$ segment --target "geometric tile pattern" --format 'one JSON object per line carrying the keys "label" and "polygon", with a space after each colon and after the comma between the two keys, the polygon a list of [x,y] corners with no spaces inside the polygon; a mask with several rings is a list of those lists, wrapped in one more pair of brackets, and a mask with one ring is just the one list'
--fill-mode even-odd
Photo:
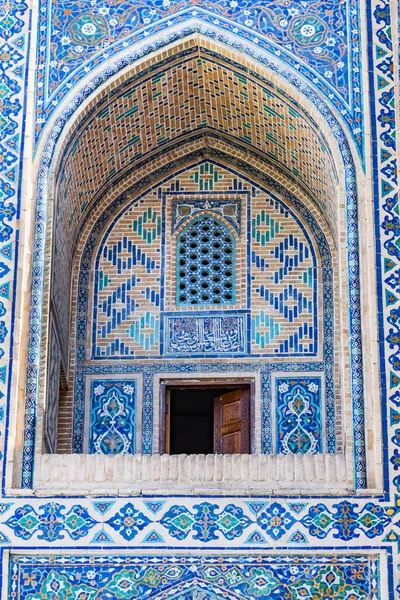
{"label": "geometric tile pattern", "polygon": [[217,220],[206,214],[201,217],[190,222],[180,233],[177,239],[177,294],[176,303],[180,305],[235,304],[235,239],[222,221]]}
{"label": "geometric tile pattern", "polygon": [[[359,322],[358,281],[358,269],[357,254],[357,223],[355,205],[356,199],[353,182],[354,173],[351,164],[352,164],[345,140],[341,138],[340,146],[346,161],[346,171],[348,178],[347,196],[348,202],[347,208],[348,224],[348,238],[349,252],[352,256],[352,266],[350,272],[350,322],[352,333],[351,342],[354,347],[360,349],[359,340],[360,333],[356,326]],[[363,429],[362,364],[362,355],[360,351],[352,353],[352,392],[355,436],[354,436],[357,467],[357,486],[362,488],[366,484],[365,479],[362,475],[365,471],[365,451]],[[34,403],[35,394],[36,364],[32,364],[31,372],[33,381],[32,389],[27,404],[27,425],[31,431],[33,422],[29,418],[30,413],[35,414]],[[27,477],[26,482],[29,478],[31,471],[29,464],[33,446],[28,438],[31,433],[27,433],[24,451]],[[31,314],[35,317],[31,328],[31,344],[37,344],[35,329],[36,312]],[[321,111],[324,115],[328,115],[330,124],[336,123],[323,104]],[[34,270],[34,278],[41,279],[40,271]],[[335,136],[341,137],[340,128],[334,130]],[[40,266],[40,252],[37,258],[37,262]],[[37,363],[35,353],[33,356],[33,363]],[[46,177],[46,168],[43,172],[44,180]]]}
{"label": "geometric tile pattern", "polygon": [[[40,4],[39,25],[42,36],[38,51],[39,73],[43,74],[44,85],[38,87],[37,106],[38,121],[35,134],[38,139],[46,122],[66,93],[98,64],[123,52],[126,63],[133,62],[140,52],[146,54],[157,48],[152,39],[155,33],[162,33],[168,43],[168,29],[175,27],[175,39],[200,30],[202,34],[212,38],[222,37],[224,43],[237,47],[240,42],[245,50],[250,49],[249,42],[257,46],[261,56],[265,48],[277,60],[282,60],[306,80],[321,89],[341,112],[361,153],[363,146],[363,123],[360,54],[359,19],[357,0],[338,2],[326,0],[322,3],[312,0],[302,3],[293,0],[283,3],[279,0],[271,0],[256,7],[251,0],[235,0],[233,5],[222,0],[217,0],[205,8],[202,0],[148,0],[133,7],[129,1],[123,0],[111,4],[102,0],[95,4],[85,0],[79,6],[72,0],[62,0],[54,3],[49,0],[42,0]],[[140,42],[143,47],[132,56],[125,50],[135,42]],[[194,18],[198,21],[193,27],[187,21]],[[91,82],[96,86],[102,81],[101,77]],[[116,71],[115,63],[107,66]],[[185,28],[176,30],[182,22]],[[46,38],[52,41],[46,44]]]}
{"label": "geometric tile pattern", "polygon": [[[94,284],[91,358],[143,357],[160,356],[160,312],[165,294],[165,284],[171,288],[171,310],[180,310],[182,304],[193,304],[193,300],[180,288],[184,285],[195,292],[196,305],[204,295],[215,294],[215,300],[201,300],[210,311],[227,302],[234,307],[236,302],[234,272],[238,273],[233,245],[240,246],[245,255],[250,256],[250,292],[246,307],[251,310],[252,353],[267,356],[315,356],[319,350],[318,316],[322,308],[323,292],[317,288],[324,284],[317,277],[317,261],[312,239],[305,226],[290,208],[251,182],[207,160],[201,167],[190,167],[146,193],[113,220],[101,242],[94,261]],[[250,222],[246,219],[234,245],[231,232],[228,245],[225,227],[206,213],[192,222],[170,240],[161,229],[162,196],[172,189],[182,194],[199,193],[204,200],[210,194],[231,192],[235,189],[248,194],[250,201]],[[190,353],[190,348],[198,354],[225,352],[244,353],[242,342],[235,348],[229,343],[224,352],[221,345],[192,342],[178,351],[165,329],[168,354]],[[208,331],[210,323],[201,325],[201,317],[196,315],[195,324],[183,326],[178,337],[201,327]],[[209,240],[200,249],[191,247],[196,245],[200,224],[212,233],[200,237]],[[182,235],[191,240],[185,255],[187,264],[182,265]],[[163,202],[168,220],[175,205],[168,197]],[[160,271],[162,256],[166,262],[167,279]],[[225,267],[213,262],[222,254]],[[334,307],[325,303],[324,310],[331,315]],[[175,258],[173,244],[179,249],[180,255]],[[80,289],[79,296],[84,301],[85,289]],[[243,338],[243,332],[237,332],[238,340]],[[174,289],[181,289],[178,300]],[[330,270],[325,268],[325,277]]]}
{"label": "geometric tile pattern", "polygon": [[285,454],[289,453],[298,454],[322,452],[322,389],[320,377],[295,379],[278,377],[276,381],[276,418],[277,440],[277,453]]}
{"label": "geometric tile pattern", "polygon": [[[129,319],[134,320],[132,296],[142,303],[147,301],[152,318],[157,322],[165,299],[163,295],[166,285],[170,284],[174,304],[169,307],[177,309],[175,295],[176,278],[174,253],[168,250],[174,246],[164,232],[171,230],[168,224],[171,218],[171,193],[188,194],[207,194],[238,190],[242,196],[246,193],[250,203],[257,199],[256,216],[252,219],[244,218],[240,242],[246,254],[251,255],[248,246],[251,228],[256,232],[258,211],[264,206],[278,213],[285,226],[292,222],[290,235],[300,236],[307,249],[312,247],[287,206],[234,171],[208,161],[202,161],[199,166],[188,167],[178,175],[170,177],[121,211],[118,200],[115,207],[120,213],[112,221],[102,241],[98,241],[99,235],[104,236],[101,219],[94,229],[81,263],[77,329],[78,334],[77,363],[82,366],[86,360],[87,331],[97,331],[97,345],[103,342],[99,338],[100,327],[86,322],[88,295],[89,271],[93,262],[95,266],[94,315],[98,306],[101,319],[108,311],[117,327],[104,338],[110,350],[107,356],[115,361],[130,357],[139,358],[151,356],[151,352],[140,348],[133,354],[126,354],[126,347],[131,352],[135,343],[137,349],[141,336],[145,339],[148,324],[142,319],[133,340],[122,319],[127,314],[130,301],[131,311]],[[204,356],[245,355],[249,352],[246,341],[250,336],[250,329],[245,315],[213,316],[214,307],[209,307],[207,315],[191,312],[185,315],[168,312],[164,315],[162,328],[164,341],[157,337],[156,343],[164,342],[164,355],[169,356]],[[331,259],[326,239],[304,207],[297,201],[296,208],[311,229],[320,246],[324,268],[323,294],[317,295],[317,280],[313,280],[313,316],[323,309],[326,332],[332,332]],[[325,364],[327,448],[328,452],[335,452],[337,429],[335,423],[332,338],[330,334],[323,350]],[[85,390],[84,378],[80,367],[76,373],[74,411],[74,451],[82,451],[84,424]],[[292,258],[282,267],[281,261],[277,260],[277,283],[272,282],[274,289],[279,288],[279,278],[285,275],[290,279],[292,272],[302,274],[295,284],[301,289],[310,289],[304,284],[305,274],[298,265],[299,258]],[[272,441],[270,392],[263,394],[263,452],[272,453]],[[155,264],[147,264],[146,258],[133,269],[126,251],[131,235],[135,236],[137,245],[146,249],[146,257],[150,255]],[[143,452],[151,453],[152,419],[152,392],[149,396],[149,417],[143,421]],[[147,230],[136,226],[129,228],[131,221],[138,222],[143,212],[143,204],[151,206],[151,229]],[[246,302],[254,302],[255,306],[248,305],[256,316],[259,311],[270,309],[265,299],[255,292]],[[155,293],[153,306],[143,292],[143,281],[148,281]],[[160,236],[154,222],[162,212],[166,215],[166,227]],[[123,296],[126,277],[135,278],[136,286]],[[253,348],[253,354],[280,358],[279,353]],[[166,261],[166,278],[154,276],[162,260]],[[289,318],[293,319],[290,309],[291,297],[280,301],[281,313],[287,302]],[[288,339],[286,355],[300,356]],[[292,333],[287,323],[280,335],[280,342]],[[270,254],[263,255],[259,249],[261,259],[270,261]],[[106,213],[109,221],[113,208],[109,206]],[[270,235],[259,227],[260,237]],[[307,369],[322,368],[310,362]],[[93,248],[98,248],[96,258],[92,257]],[[157,365],[148,366],[153,372],[157,372]],[[175,367],[184,373],[185,365]],[[161,358],[160,351],[153,350],[155,355]],[[301,323],[302,315],[298,315],[297,323]],[[205,187],[212,188],[212,192],[204,191]],[[147,242],[155,237],[154,245]],[[92,354],[97,361],[103,358]],[[297,365],[294,370],[303,369]]]}
{"label": "geometric tile pattern", "polygon": [[[352,370],[353,376],[352,383],[355,433],[355,442],[357,458],[357,473],[365,471],[365,464],[363,464],[364,447],[363,436],[362,375],[361,353],[357,351],[352,356]],[[341,138],[340,144],[345,156],[346,164],[351,166],[345,169],[349,176],[348,194],[350,210],[348,210],[349,225],[348,230],[351,243],[349,251],[353,254],[357,239],[357,226],[354,230],[355,216],[353,208],[355,196],[352,184],[352,175],[351,160],[346,149],[346,142]],[[358,316],[359,308],[357,298],[358,263],[351,267],[351,280],[350,291],[351,301],[351,327],[358,339],[359,333],[355,329],[359,323]],[[35,413],[34,398],[36,382],[36,355],[32,354],[33,358],[31,371],[32,377],[32,392],[28,398],[27,407],[27,423],[29,429],[34,428],[34,417]],[[329,123],[333,125],[332,129],[338,140],[342,134],[336,128],[335,121],[330,114],[328,118]],[[28,433],[26,437],[26,456],[31,453],[32,444]],[[31,330],[31,346],[37,342],[34,331],[37,323],[33,323]],[[310,90],[303,87],[304,93],[314,101],[316,97],[312,92],[310,96]],[[318,108],[324,115],[328,115],[326,107],[317,102]],[[34,268],[34,277],[40,281],[41,273]],[[360,478],[358,485],[362,487],[366,482]],[[40,251],[39,251],[36,263],[40,266]],[[81,97],[76,97],[76,103],[81,103]],[[72,113],[70,107],[65,115],[67,116]],[[51,143],[48,151],[46,150],[47,155],[51,154]],[[37,318],[36,313],[32,313],[34,322]],[[42,173],[46,180],[46,167]],[[358,340],[353,344],[359,348]],[[277,69],[280,70],[279,65],[274,65]],[[285,73],[284,77],[292,78]],[[61,119],[61,126],[65,122]],[[297,81],[293,80],[297,87]]]}
{"label": "geometric tile pattern", "polygon": [[263,354],[315,354],[318,349],[318,307],[322,294],[317,289],[317,263],[314,250],[309,235],[294,214],[272,198],[258,192],[251,202],[251,265],[252,287],[251,303],[252,309],[252,343],[253,351]]}
{"label": "geometric tile pattern", "polygon": [[[323,582],[337,583],[336,575],[340,572],[340,588],[323,588],[320,579],[313,589],[316,578],[305,580],[306,588],[301,590],[300,598],[309,593],[317,597],[335,594],[339,598],[344,595],[380,599],[378,556],[359,554],[360,549],[383,548],[388,551],[388,568],[383,578],[388,574],[389,594],[383,597],[395,598],[398,579],[396,548],[400,539],[398,528],[398,500],[386,496],[365,501],[359,497],[333,501],[309,498],[303,502],[279,500],[277,508],[267,497],[261,499],[246,510],[240,499],[233,501],[254,524],[244,530],[242,538],[237,538],[237,548],[257,546],[269,550],[280,530],[279,526],[288,528],[278,542],[291,547],[290,555],[276,554],[267,565],[266,555],[256,557],[257,567],[261,565],[280,581],[282,568],[289,567],[285,574],[286,595],[296,599],[293,580],[306,561],[308,573],[333,567],[321,577]],[[217,0],[203,12],[197,1],[190,3],[189,11],[198,10],[205,25],[202,30],[212,37],[218,38],[217,27],[222,27],[225,38],[235,28],[239,31],[233,42],[245,52],[250,51],[255,58],[277,70],[281,68],[278,61],[271,63],[255,47],[268,47],[271,54],[281,58],[284,64],[289,66],[306,95],[311,95],[310,86],[304,86],[304,79],[312,80],[319,94],[317,104],[325,98],[341,112],[358,144],[363,139],[361,101],[364,86],[360,83],[360,47],[359,4],[354,0],[330,5],[311,2],[288,2],[283,6],[281,2],[270,2],[256,10],[244,2],[220,4]],[[395,152],[394,78],[396,70],[393,60],[393,47],[391,35],[395,33],[390,17],[391,6],[388,0],[371,0],[367,4],[367,18],[370,30],[361,34],[369,44],[369,63],[363,71],[370,73],[370,91],[376,118],[372,118],[372,125],[377,127],[377,135],[372,134],[374,159],[375,211],[377,236],[377,249],[382,249],[382,277],[378,281],[382,294],[378,294],[378,301],[381,305],[381,371],[387,375],[387,389],[382,388],[385,460],[388,452],[393,462],[386,472],[385,489],[393,491],[400,483],[397,477],[396,443],[400,438],[398,430],[399,389],[398,362],[399,347],[396,338],[398,323],[397,311],[399,294],[398,277],[398,215]],[[101,577],[112,577],[109,566],[114,559],[113,570],[132,569],[131,556],[128,564],[112,554],[88,556],[93,539],[95,546],[115,535],[119,545],[126,545],[126,540],[109,525],[100,523],[82,530],[80,519],[88,524],[87,513],[95,522],[100,518],[99,511],[87,498],[78,499],[45,500],[8,497],[0,505],[0,541],[4,547],[21,544],[23,528],[33,529],[31,547],[25,542],[24,550],[54,547],[54,556],[13,557],[15,578],[10,584],[9,598],[19,593],[32,598],[39,593],[35,580],[42,582],[52,570],[59,576],[60,568],[67,572],[70,559],[73,564],[66,588],[60,590],[71,596],[76,590],[76,579],[93,591],[93,577],[105,565]],[[128,24],[121,18],[114,26],[115,42],[83,46],[83,52],[69,55],[75,62],[73,66],[64,63],[73,44],[60,42],[78,8],[78,3],[64,1],[55,3],[49,1],[41,5],[40,15],[38,87],[36,96],[40,112],[37,133],[43,129],[45,119],[51,115],[66,92],[93,68],[94,61],[102,62],[108,51],[110,56],[133,43],[132,36],[142,40],[159,28],[166,28],[179,23],[183,2],[154,3],[154,14],[148,2],[137,7],[137,20]],[[6,237],[1,243],[0,252],[5,265],[12,268],[18,251],[18,237],[15,226],[19,199],[18,191],[19,171],[18,155],[22,156],[23,127],[20,118],[24,111],[24,66],[28,64],[25,53],[27,37],[22,29],[27,12],[26,3],[13,1],[2,4],[0,23],[1,51],[1,84],[5,83],[11,90],[6,98],[14,108],[3,131],[1,174],[1,191],[10,194],[5,202],[1,230]],[[1,343],[4,354],[0,364],[0,384],[1,388],[0,423],[4,422],[8,375],[11,370],[9,342],[12,338],[11,300],[14,296],[12,276],[7,277],[6,269],[1,272],[1,301],[6,311],[4,337]],[[291,32],[306,11],[309,17],[319,16],[340,39],[340,44],[329,46],[328,36],[320,46],[294,44]],[[25,440],[26,448],[32,449],[35,426],[35,406],[30,389],[35,386],[34,362],[38,347],[31,346],[33,373],[28,373],[27,423],[30,427]],[[223,593],[225,597],[248,594],[252,556],[246,552],[246,571],[243,575],[242,562],[237,569],[247,583],[228,583]],[[96,15],[108,8],[107,23],[127,9],[123,2],[111,3],[98,2],[89,9]],[[122,500],[112,509],[112,501],[98,499],[97,503],[111,512],[104,520],[111,520],[117,513],[126,517],[129,523],[136,515],[129,506],[125,511]],[[88,87],[76,100],[77,105],[93,89],[125,64],[109,64],[101,76],[93,78]],[[159,523],[152,522],[135,537],[141,547],[146,536],[160,548]],[[238,566],[239,558],[233,557],[229,565],[220,561],[226,559],[226,554],[218,551],[218,556],[208,555],[209,560],[220,569],[226,567],[221,575],[226,580],[232,561]],[[49,57],[55,47],[47,44],[48,23],[58,28],[59,43],[53,65]],[[177,593],[189,595],[219,594],[196,584]],[[292,550],[307,542],[307,534],[312,539],[311,554],[294,554]],[[322,69],[326,70],[326,57],[337,66],[334,77],[322,76]],[[15,515],[20,524],[15,527],[5,525],[7,512]],[[81,552],[71,557],[64,553],[59,555],[59,544]],[[224,511],[223,500],[213,498],[208,503],[218,503],[217,516]],[[140,51],[130,49],[127,62],[137,60]],[[355,404],[355,425],[360,432],[359,406]],[[315,544],[326,542],[330,553],[326,555]],[[386,415],[386,390],[392,411],[390,419]],[[184,22],[175,35],[179,37],[188,33]],[[151,52],[157,47],[149,41],[142,52]],[[134,511],[146,511],[142,504],[135,499]],[[192,553],[181,567],[189,571],[187,564],[194,560]],[[190,497],[179,501],[187,507],[193,505]],[[255,515],[257,511],[263,515],[257,530]],[[168,548],[176,547],[177,542],[166,537]],[[53,95],[47,94],[41,84],[45,80]],[[36,253],[41,252],[40,243],[35,248],[35,275],[37,267]],[[4,443],[6,428],[2,426],[0,444]],[[44,76],[42,67],[53,71],[50,77]],[[16,574],[26,566],[27,578]],[[77,523],[77,533],[73,539],[69,534]],[[161,559],[166,570],[166,553],[164,548]],[[50,592],[41,590],[41,597],[53,594],[54,586]],[[311,23],[303,23],[314,26],[310,42],[319,28]],[[153,499],[154,506],[164,503],[164,499]],[[60,131],[65,121],[64,116],[56,126]],[[252,590],[252,599],[263,592]],[[385,364],[384,351],[392,358]],[[395,565],[392,564],[392,547],[395,551]],[[311,62],[307,65],[302,61],[305,55]],[[122,580],[122,587],[129,585],[129,580]],[[11,133],[12,124],[17,123],[18,127]],[[39,175],[39,190],[44,180]],[[201,558],[202,570],[207,559]],[[351,117],[347,100],[351,100]],[[172,39],[166,35],[163,44]],[[387,439],[387,423],[391,434]],[[11,202],[16,210],[12,216]],[[189,515],[197,516],[192,508]],[[36,228],[44,226],[40,220]],[[57,537],[61,527],[62,538]],[[172,564],[178,564],[175,555]],[[201,544],[199,539],[190,543]],[[242,45],[237,41],[241,35]],[[41,537],[45,530],[47,538]]]}
{"label": "geometric tile pattern", "polygon": [[129,208],[117,221],[117,227],[110,227],[100,246],[96,259],[96,267],[94,280],[93,321],[93,335],[92,356],[97,358],[119,355],[128,355],[142,354],[151,355],[159,353],[159,313],[160,301],[161,227],[160,202],[154,193],[145,197],[146,202]]}
{"label": "geometric tile pattern", "polygon": [[[209,129],[218,132],[233,132],[236,141],[242,145],[253,147],[271,160],[282,164],[289,174],[306,185],[322,210],[326,213],[335,231],[336,225],[336,173],[331,154],[319,128],[282,94],[266,83],[262,87],[250,73],[237,73],[215,57],[199,58],[197,53],[183,58],[181,64],[156,69],[150,79],[144,76],[114,93],[111,103],[96,111],[80,129],[79,137],[68,142],[62,171],[57,180],[57,197],[61,199],[57,204],[55,226],[54,279],[68,279],[71,266],[70,258],[82,220],[90,208],[97,189],[111,186],[118,172],[128,173],[135,161],[145,159],[149,153],[197,130]],[[62,340],[67,340],[68,308],[68,291],[64,293],[55,286],[53,300],[63,333]],[[146,119],[148,114],[152,114],[150,127],[140,129],[141,120]],[[212,180],[216,177],[211,172],[200,176],[200,180]],[[179,119],[170,117],[176,112],[180,115]],[[189,92],[181,94],[180,88]],[[200,109],[195,101],[198,96]]]}
{"label": "geometric tile pattern", "polygon": [[398,97],[395,86],[396,66],[393,25],[393,7],[388,0],[373,3],[370,17],[376,25],[375,48],[370,47],[370,62],[375,66],[371,73],[370,84],[375,93],[374,108],[377,132],[376,141],[373,146],[373,150],[379,175],[374,182],[374,190],[376,202],[376,236],[379,243],[377,254],[378,275],[381,292],[378,296],[378,305],[380,312],[381,341],[386,347],[386,364],[384,354],[381,358],[381,370],[387,374],[383,381],[383,397],[388,399],[388,407],[384,407],[384,421],[389,422],[390,453],[385,454],[394,488],[400,492],[399,457],[400,435],[400,336],[400,252],[398,152],[398,142],[399,124],[396,120],[396,99],[398,111]]}
{"label": "geometric tile pattern", "polygon": [[116,454],[135,453],[135,426],[136,418],[135,395],[135,382],[128,380],[92,380],[90,391],[90,404],[89,417],[90,421],[89,432],[89,453]]}
{"label": "geometric tile pattern", "polygon": [[142,554],[136,557],[112,554],[88,556],[84,559],[71,555],[11,556],[10,567],[13,577],[10,581],[9,597],[18,600],[38,600],[53,596],[60,600],[73,598],[85,600],[147,598],[154,600],[165,598],[180,600],[221,600],[228,597],[243,600],[288,598],[295,600],[318,598],[336,598],[340,600],[383,600],[379,590],[379,556],[358,554],[336,558],[325,555],[311,557],[298,553],[290,555],[265,555],[261,557],[254,555],[221,556],[216,554],[179,556],[158,554],[154,556]]}

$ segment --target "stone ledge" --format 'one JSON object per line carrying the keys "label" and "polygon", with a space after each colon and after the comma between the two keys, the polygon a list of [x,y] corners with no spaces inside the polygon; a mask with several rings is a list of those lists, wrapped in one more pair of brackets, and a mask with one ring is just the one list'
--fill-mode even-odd
{"label": "stone ledge", "polygon": [[139,494],[143,492],[171,493],[182,492],[190,494],[209,492],[222,493],[279,493],[286,492],[304,494],[322,493],[335,495],[354,491],[352,478],[346,474],[346,459],[343,454],[331,455],[281,455],[275,456],[263,455],[123,455],[116,456],[96,455],[45,455],[36,456],[34,489],[37,495],[55,491],[59,494],[102,494],[106,493]]}

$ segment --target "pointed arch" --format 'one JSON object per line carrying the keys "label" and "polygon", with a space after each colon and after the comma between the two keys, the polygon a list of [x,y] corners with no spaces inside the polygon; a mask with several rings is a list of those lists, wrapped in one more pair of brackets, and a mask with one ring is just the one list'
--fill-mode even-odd
{"label": "pointed arch", "polygon": [[[362,369],[360,318],[359,267],[358,258],[358,225],[356,189],[355,180],[356,172],[351,153],[346,137],[340,125],[319,96],[312,90],[304,88],[301,81],[293,77],[291,73],[285,73],[292,85],[298,83],[302,94],[313,98],[322,116],[317,125],[311,116],[306,117],[318,135],[323,128],[327,133],[329,142],[323,141],[324,148],[334,148],[334,153],[331,163],[343,171],[346,188],[346,216],[348,255],[348,281],[350,313],[350,351],[352,400],[357,487],[361,488],[366,486],[366,477]],[[65,114],[61,114],[45,145],[40,166],[38,170],[38,188],[36,212],[36,237],[33,264],[32,293],[33,302],[31,310],[29,333],[29,359],[28,363],[29,385],[27,389],[23,470],[23,487],[30,487],[32,483],[32,469],[35,447],[36,418],[40,391],[39,380],[41,365],[40,355],[38,351],[41,341],[41,334],[44,272],[44,233],[46,229],[47,209],[49,194],[49,179],[50,170],[54,174],[59,166],[59,161],[54,153],[57,144],[56,155],[65,159],[68,142],[68,135],[59,136],[72,112],[68,108]],[[83,137],[83,120],[90,110],[99,104],[99,96],[106,98],[109,93],[105,85],[93,99],[88,101],[80,113],[80,122],[72,123],[69,132],[73,134],[78,130]],[[256,153],[259,164],[270,162],[275,168],[278,163],[261,148]],[[246,150],[251,153],[257,144],[244,140],[233,139],[233,143],[240,146],[240,151]],[[310,188],[293,169],[291,175],[301,187]],[[200,134],[206,133],[207,138],[218,138],[209,124]],[[118,177],[102,183],[104,189],[112,185],[118,186]],[[175,149],[173,143],[167,150],[179,152],[180,139],[178,135]],[[256,79],[262,80],[263,67],[259,67]],[[300,114],[305,111],[296,100],[296,107]],[[97,190],[89,204],[93,208],[95,203]],[[268,84],[268,80],[264,78],[259,89]],[[115,76],[112,85],[123,80]],[[117,169],[119,176],[127,174],[123,170]],[[79,230],[80,219],[76,219],[77,231]],[[338,144],[331,144],[334,136]],[[140,159],[133,164],[137,167],[140,163]],[[71,246],[76,238],[71,236]],[[286,95],[289,99],[293,88]],[[197,134],[190,139],[195,142]],[[171,56],[176,54],[175,48]]]}

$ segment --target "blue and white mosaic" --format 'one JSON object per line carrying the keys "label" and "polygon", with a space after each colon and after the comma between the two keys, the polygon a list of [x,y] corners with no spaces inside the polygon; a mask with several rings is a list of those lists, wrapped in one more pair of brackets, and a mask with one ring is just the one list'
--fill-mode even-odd
{"label": "blue and white mosaic", "polygon": [[277,445],[277,453],[285,454],[290,453],[296,454],[301,453],[317,453],[322,451],[322,384],[321,377],[309,378],[284,378],[278,377],[275,382]]}
{"label": "blue and white mosaic", "polygon": [[118,454],[135,453],[136,402],[136,382],[131,380],[92,380],[90,384],[89,433],[89,453]]}
{"label": "blue and white mosaic", "polygon": [[223,315],[189,316],[166,316],[164,320],[165,340],[165,355],[170,356],[188,356],[210,354],[247,355],[247,316],[228,313]]}
{"label": "blue and white mosaic", "polygon": [[289,544],[293,535],[298,535],[298,543],[307,544],[326,540],[325,544],[346,549],[349,542],[357,543],[363,540],[368,546],[369,540],[385,537],[386,542],[395,541],[389,539],[400,508],[398,497],[395,506],[383,506],[368,500],[328,500],[324,501],[307,498],[297,499],[240,498],[186,497],[149,497],[140,498],[97,498],[91,500],[87,498],[76,499],[40,500],[23,501],[17,507],[8,501],[1,504],[0,532],[4,538],[18,544],[23,540],[40,545],[40,539],[52,544],[61,543],[67,548],[81,547],[96,545],[102,532],[109,542],[124,545],[128,540],[132,548],[139,548],[153,532],[157,532],[159,544],[180,548],[211,548],[229,542],[231,547],[236,548],[258,545],[262,548]]}
{"label": "blue and white mosaic", "polygon": [[[34,600],[59,592],[60,597],[83,595],[87,599],[148,593],[148,597],[158,598],[168,585],[177,598],[265,597],[317,598],[330,597],[393,600],[400,591],[398,584],[399,500],[393,493],[400,489],[399,436],[399,274],[398,215],[393,44],[394,29],[389,0],[367,1],[369,64],[363,70],[370,73],[372,122],[378,133],[373,138],[376,234],[379,259],[378,267],[383,415],[384,426],[385,496],[366,499],[243,500],[207,499],[173,499],[117,500],[6,498],[0,505],[0,541],[3,549],[23,544],[25,553],[54,547],[53,555],[12,556],[7,597]],[[297,85],[322,108],[322,97],[340,111],[362,153],[363,129],[359,5],[355,0],[340,2],[268,2],[257,8],[247,2],[218,1],[205,7],[199,2],[148,2],[136,5],[126,2],[45,2],[40,2],[37,93],[37,140],[67,92],[110,56],[130,52],[122,62],[111,64],[77,96],[76,106],[116,70],[154,49],[156,31],[165,31],[165,43],[196,30],[251,52],[256,59],[278,71],[282,63],[296,70]],[[9,348],[13,333],[14,273],[17,267],[20,165],[23,154],[25,86],[30,15],[26,1],[0,2],[0,92],[2,111],[0,122],[1,159],[0,164],[0,317],[0,423],[8,423],[9,379],[12,364]],[[27,468],[24,473],[24,485],[31,485],[36,415],[36,393],[40,321],[43,232],[41,213],[46,207],[46,169],[39,174],[39,192],[34,257],[33,315],[31,335],[38,343],[30,346],[26,427]],[[357,342],[353,347],[353,412],[359,487],[363,487],[363,421],[360,349]],[[172,557],[164,549],[185,548],[194,545],[264,549],[263,555],[234,556]],[[128,539],[142,549],[136,559],[113,553],[89,555],[92,547],[126,545]],[[302,553],[268,555],[266,551],[279,542],[292,549],[311,545],[313,556]],[[147,424],[152,372],[144,375],[144,428]],[[354,169],[346,152],[349,195],[354,191]],[[150,560],[142,554],[145,543],[164,550]],[[348,203],[349,234],[355,229],[354,204]],[[49,141],[52,146],[72,109],[58,123]],[[388,570],[388,590],[381,591],[380,569]],[[353,330],[359,329],[359,313],[354,305]],[[387,567],[380,564],[378,551],[387,551]],[[358,240],[350,235],[350,255],[354,255]],[[350,279],[357,282],[357,266],[350,265]],[[150,40],[141,52],[133,47],[142,40]],[[74,549],[75,555],[60,554],[64,547]],[[185,29],[188,17],[199,23]],[[46,148],[44,167],[51,154],[51,147]],[[6,428],[2,427],[0,441],[3,448]],[[318,87],[319,97],[304,80]],[[351,301],[357,304],[357,285]],[[332,131],[339,131],[331,119]],[[167,34],[174,25],[178,31]]]}
{"label": "blue and white mosaic", "polygon": [[[37,121],[36,134],[38,139],[49,117],[77,80],[83,79],[95,67],[111,57],[117,58],[128,48],[141,41],[146,41],[145,53],[151,52],[154,34],[166,31],[166,42],[199,30],[206,35],[235,45],[252,46],[251,53],[257,55],[257,50],[266,50],[277,60],[286,63],[312,84],[317,85],[322,93],[343,115],[361,152],[363,141],[363,122],[360,68],[360,30],[357,0],[317,2],[310,0],[300,3],[292,1],[283,3],[279,0],[272,0],[256,6],[249,0],[220,0],[204,6],[202,0],[151,0],[133,5],[125,0],[117,0],[110,6],[108,2],[93,2],[85,0],[79,6],[72,0],[54,3],[49,0],[42,0],[39,27],[38,67],[42,83],[37,92]],[[195,19],[199,24],[181,33],[175,32],[168,36],[168,30],[190,19]],[[135,52],[123,59],[126,64],[134,61],[139,55]],[[107,69],[118,69],[118,62]],[[45,44],[50,37],[51,44]]]}

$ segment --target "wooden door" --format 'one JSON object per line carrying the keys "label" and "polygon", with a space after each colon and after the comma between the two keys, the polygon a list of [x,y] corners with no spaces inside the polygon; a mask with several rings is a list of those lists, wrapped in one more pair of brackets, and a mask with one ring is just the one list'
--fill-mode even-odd
{"label": "wooden door", "polygon": [[250,438],[249,407],[250,401],[248,388],[239,388],[215,398],[214,403],[214,452],[224,454],[246,454],[250,452]]}

